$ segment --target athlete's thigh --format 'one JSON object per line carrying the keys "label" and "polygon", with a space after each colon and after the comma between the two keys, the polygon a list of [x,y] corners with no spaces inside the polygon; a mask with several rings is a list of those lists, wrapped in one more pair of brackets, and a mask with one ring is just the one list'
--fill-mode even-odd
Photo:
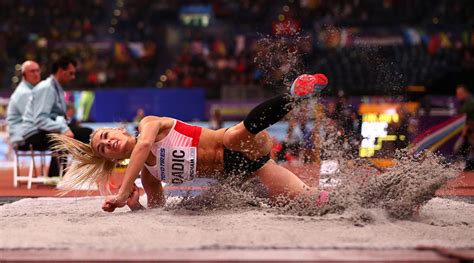
{"label": "athlete's thigh", "polygon": [[242,152],[252,159],[257,158],[269,153],[272,147],[272,141],[267,131],[263,131],[255,135],[251,133],[247,130],[242,121],[236,125],[228,129],[224,134],[223,142],[225,147],[230,150]]}
{"label": "athlete's thigh", "polygon": [[289,170],[279,165],[272,160],[270,160],[261,168],[255,172],[255,175],[259,177],[260,181],[266,186],[271,196],[286,195],[290,197],[295,197],[302,194],[309,194],[317,190],[307,186],[299,177]]}

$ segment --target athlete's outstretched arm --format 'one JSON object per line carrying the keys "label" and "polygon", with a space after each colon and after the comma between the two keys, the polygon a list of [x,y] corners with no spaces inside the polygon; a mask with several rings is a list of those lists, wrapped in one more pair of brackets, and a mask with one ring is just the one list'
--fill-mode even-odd
{"label": "athlete's outstretched arm", "polygon": [[161,127],[161,122],[159,117],[148,116],[141,121],[139,127],[140,135],[130,157],[130,161],[125,173],[121,186],[117,195],[107,197],[105,202],[111,203],[117,206],[124,206],[131,192],[133,183],[144,166],[144,164],[151,150],[151,148]]}

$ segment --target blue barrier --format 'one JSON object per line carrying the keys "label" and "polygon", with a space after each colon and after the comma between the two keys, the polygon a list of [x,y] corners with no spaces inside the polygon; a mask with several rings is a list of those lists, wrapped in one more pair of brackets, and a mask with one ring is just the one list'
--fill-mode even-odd
{"label": "blue barrier", "polygon": [[96,90],[94,102],[91,111],[91,119],[97,122],[112,122],[129,121],[133,119],[138,109],[140,108],[144,109],[146,115],[164,116],[178,118],[185,121],[198,120],[205,120],[205,90],[197,88],[189,89],[172,88],[168,89],[146,88],[135,88],[132,89]]}

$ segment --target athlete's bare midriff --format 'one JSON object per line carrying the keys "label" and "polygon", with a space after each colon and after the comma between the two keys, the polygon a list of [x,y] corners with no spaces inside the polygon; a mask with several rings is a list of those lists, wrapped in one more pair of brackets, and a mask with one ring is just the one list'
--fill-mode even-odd
{"label": "athlete's bare midriff", "polygon": [[203,127],[201,134],[197,150],[197,176],[209,175],[215,173],[220,172],[224,170],[224,149],[223,140],[225,129],[212,130]]}

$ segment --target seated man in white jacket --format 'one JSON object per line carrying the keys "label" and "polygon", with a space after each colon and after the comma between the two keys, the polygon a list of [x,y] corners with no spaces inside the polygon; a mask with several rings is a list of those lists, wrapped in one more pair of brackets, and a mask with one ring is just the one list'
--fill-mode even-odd
{"label": "seated man in white jacket", "polygon": [[23,135],[24,133],[22,125],[23,121],[22,117],[25,111],[28,102],[31,96],[32,91],[35,85],[39,83],[41,79],[40,72],[40,66],[35,61],[27,60],[21,66],[22,80],[16,88],[10,98],[7,111],[7,115],[8,129],[10,141],[13,147],[25,147]]}

